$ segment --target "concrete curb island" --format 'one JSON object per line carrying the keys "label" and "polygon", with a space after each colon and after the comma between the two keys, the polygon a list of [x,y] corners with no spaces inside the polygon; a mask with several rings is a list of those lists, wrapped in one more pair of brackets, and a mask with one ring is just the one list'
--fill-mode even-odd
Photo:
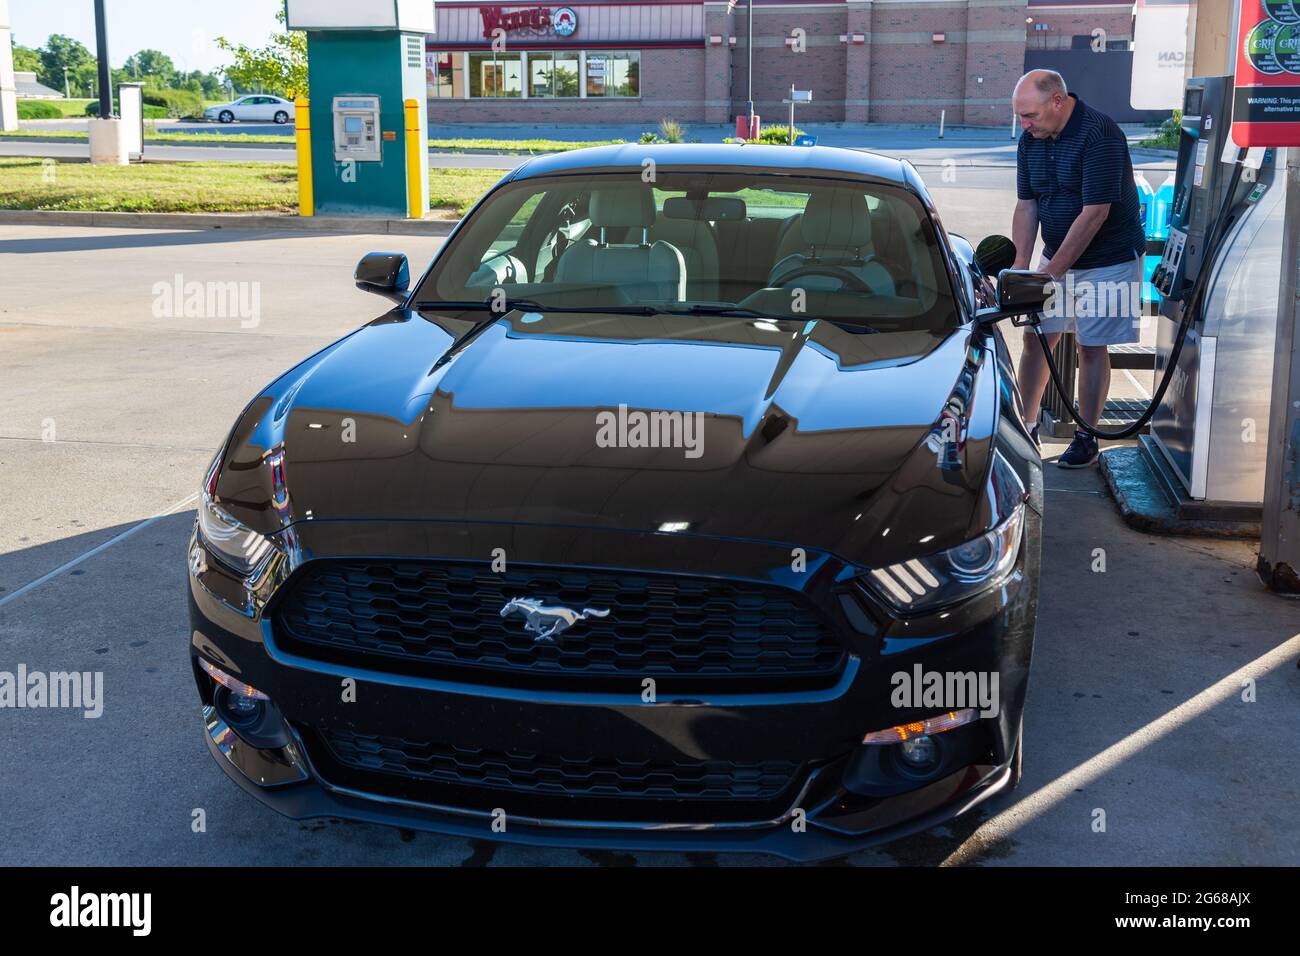
{"label": "concrete curb island", "polygon": [[199,230],[329,232],[447,236],[458,220],[440,219],[407,220],[378,217],[301,217],[290,214],[216,214],[9,210],[0,210],[0,225],[22,225],[139,228]]}

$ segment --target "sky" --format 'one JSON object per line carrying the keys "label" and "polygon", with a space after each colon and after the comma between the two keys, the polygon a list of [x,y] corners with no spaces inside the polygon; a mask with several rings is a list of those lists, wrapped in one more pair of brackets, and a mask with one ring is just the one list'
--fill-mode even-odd
{"label": "sky", "polygon": [[[142,49],[157,49],[169,55],[179,70],[211,71],[230,63],[230,57],[217,48],[213,40],[218,36],[253,46],[265,46],[268,36],[280,28],[274,16],[282,6],[281,0],[106,0],[109,61],[113,67],[121,67],[126,58]],[[90,0],[8,0],[14,42],[33,48],[42,47],[50,34],[64,34],[82,42],[95,55],[94,3]]]}

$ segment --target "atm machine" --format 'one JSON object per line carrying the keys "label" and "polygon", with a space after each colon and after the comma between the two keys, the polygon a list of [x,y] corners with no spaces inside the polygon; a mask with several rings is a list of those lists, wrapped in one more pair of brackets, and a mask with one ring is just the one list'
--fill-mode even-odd
{"label": "atm machine", "polygon": [[[1186,87],[1171,220],[1164,254],[1151,279],[1163,297],[1157,321],[1156,381],[1166,373],[1179,324],[1202,274],[1209,284],[1189,328],[1170,384],[1152,420],[1151,433],[1141,438],[1143,450],[1177,510],[1177,517],[1196,521],[1259,522],[1262,508],[1273,357],[1281,276],[1286,150],[1240,149],[1230,141],[1232,76],[1191,78]],[[1236,163],[1244,162],[1241,176],[1228,199],[1217,256],[1209,247]]]}

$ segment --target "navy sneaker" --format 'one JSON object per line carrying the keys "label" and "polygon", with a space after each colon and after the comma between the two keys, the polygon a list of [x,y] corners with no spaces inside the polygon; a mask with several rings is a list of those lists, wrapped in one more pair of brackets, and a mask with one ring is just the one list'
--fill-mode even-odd
{"label": "navy sneaker", "polygon": [[1057,465],[1063,468],[1086,468],[1095,462],[1099,456],[1099,447],[1096,438],[1081,430],[1076,430],[1074,438],[1067,450],[1058,458]]}

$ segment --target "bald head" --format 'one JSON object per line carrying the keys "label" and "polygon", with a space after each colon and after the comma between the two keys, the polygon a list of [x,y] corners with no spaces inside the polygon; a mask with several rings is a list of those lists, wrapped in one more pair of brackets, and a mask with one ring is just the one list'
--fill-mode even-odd
{"label": "bald head", "polygon": [[1044,138],[1057,135],[1063,129],[1073,110],[1073,101],[1069,96],[1065,81],[1061,74],[1053,70],[1037,69],[1024,74],[1017,83],[1013,92],[1013,108],[1023,130],[1036,138]]}

